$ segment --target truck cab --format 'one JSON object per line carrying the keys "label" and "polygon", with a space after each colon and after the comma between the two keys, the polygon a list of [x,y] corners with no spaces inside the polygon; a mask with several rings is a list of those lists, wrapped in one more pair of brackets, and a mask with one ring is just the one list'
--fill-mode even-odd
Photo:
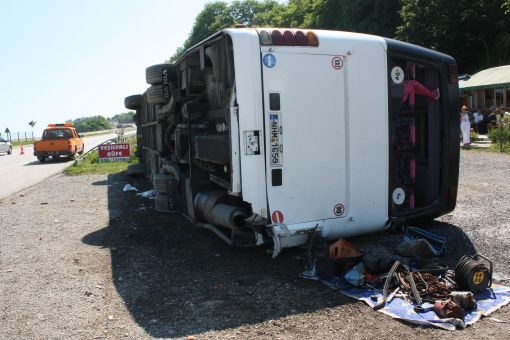
{"label": "truck cab", "polygon": [[258,28],[223,30],[191,48],[173,64],[156,65],[145,70],[150,88],[136,102],[130,101],[127,107],[136,110],[142,161],[150,178],[165,173],[173,189],[165,193],[172,206],[198,225],[211,229],[231,245],[255,245],[271,242],[274,257],[284,248],[306,243],[312,233],[320,233],[326,240],[369,233],[414,220],[435,218],[454,209],[457,195],[459,154],[457,110],[458,98],[457,67],[454,59],[441,53],[398,41],[370,35],[334,31]]}

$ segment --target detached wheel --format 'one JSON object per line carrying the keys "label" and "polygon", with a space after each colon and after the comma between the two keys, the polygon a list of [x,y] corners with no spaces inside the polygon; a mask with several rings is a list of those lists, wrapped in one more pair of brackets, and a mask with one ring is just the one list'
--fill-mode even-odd
{"label": "detached wheel", "polygon": [[129,96],[124,99],[124,104],[126,108],[132,110],[136,110],[140,108],[142,104],[143,96],[139,94],[135,95]]}
{"label": "detached wheel", "polygon": [[160,64],[151,66],[146,69],[146,80],[147,84],[153,85],[157,85],[162,84],[165,82],[175,82],[177,78],[176,69],[175,64]]}
{"label": "detached wheel", "polygon": [[8,153],[9,155],[12,154],[12,146],[8,148],[10,149],[7,151],[7,155]]}
{"label": "detached wheel", "polygon": [[162,85],[152,85],[147,91],[147,102],[152,105],[161,104],[167,103],[170,99],[171,95],[169,92],[165,96],[165,92]]}
{"label": "detached wheel", "polygon": [[38,162],[44,163],[46,158],[43,156],[37,156],[37,159],[40,161]]}

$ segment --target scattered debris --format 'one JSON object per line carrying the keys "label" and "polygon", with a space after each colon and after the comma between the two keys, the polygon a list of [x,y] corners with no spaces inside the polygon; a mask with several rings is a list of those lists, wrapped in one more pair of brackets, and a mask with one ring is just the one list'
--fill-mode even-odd
{"label": "scattered debris", "polygon": [[138,189],[132,185],[128,183],[128,184],[125,185],[123,189],[124,192],[133,191],[138,191]]}
{"label": "scattered debris", "polygon": [[335,259],[346,258],[350,258],[362,256],[363,254],[351,244],[350,243],[343,239],[339,239],[339,240],[332,244],[329,248],[329,252],[330,258]]}
{"label": "scattered debris", "polygon": [[135,194],[140,197],[147,198],[153,198],[155,197],[157,192],[154,190],[153,189],[140,193]]}
{"label": "scattered debris", "polygon": [[432,247],[432,251],[434,252],[436,256],[442,256],[446,254],[447,250],[447,239],[441,236],[432,233],[417,227],[407,227],[404,236],[404,240],[422,239],[426,239]]}
{"label": "scattered debris", "polygon": [[[478,254],[473,256],[463,256],[459,261],[455,269],[455,281],[459,288],[468,290],[474,293],[479,293],[491,287],[492,282],[493,264],[486,256]],[[489,263],[489,268],[485,263],[480,261],[482,259]]]}
{"label": "scattered debris", "polygon": [[345,279],[350,283],[355,286],[360,286],[364,284],[364,278],[365,270],[364,266],[362,262],[358,264],[345,274]]}
{"label": "scattered debris", "polygon": [[114,320],[114,316],[112,315],[108,315],[108,320],[111,320],[109,321]]}
{"label": "scattered debris", "polygon": [[396,249],[399,255],[406,257],[409,257],[421,259],[430,259],[435,257],[436,255],[435,251],[432,245],[425,239],[409,239],[403,241],[398,245]]}
{"label": "scattered debris", "polygon": [[46,202],[41,202],[40,205],[47,205],[50,203]]}
{"label": "scattered debris", "polygon": [[[498,285],[498,289],[486,290],[491,286],[493,269],[491,260],[481,255],[465,256],[458,263],[455,271],[450,270],[436,258],[446,253],[446,239],[418,228],[410,227],[403,237],[403,241],[395,247],[396,254],[383,246],[372,245],[365,250],[359,250],[346,241],[341,239],[332,244],[309,245],[310,259],[308,268],[301,276],[308,279],[319,280],[347,295],[364,301],[375,309],[385,313],[414,323],[430,325],[446,329],[464,328],[468,324],[472,324],[480,319],[480,315],[487,315],[498,308],[509,303],[510,289]],[[476,300],[474,293],[486,293],[485,295],[476,295]],[[482,304],[482,308],[477,302],[478,298]],[[355,260],[349,263],[344,259]]]}
{"label": "scattered debris", "polygon": [[86,296],[92,296],[93,294],[93,293],[89,291],[85,291],[84,294]]}

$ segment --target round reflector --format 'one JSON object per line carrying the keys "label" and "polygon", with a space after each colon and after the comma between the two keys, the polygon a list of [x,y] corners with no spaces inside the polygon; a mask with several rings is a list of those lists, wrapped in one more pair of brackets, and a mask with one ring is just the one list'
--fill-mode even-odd
{"label": "round reflector", "polygon": [[295,34],[296,45],[299,46],[306,46],[308,45],[308,41],[307,36],[302,32],[304,31],[296,31]]}
{"label": "round reflector", "polygon": [[273,45],[284,45],[284,38],[281,32],[277,30],[273,30],[271,35],[272,37],[272,41]]}
{"label": "round reflector", "polygon": [[286,30],[283,35],[284,39],[284,45],[289,46],[295,46],[296,44],[296,40],[294,35],[290,30]]}
{"label": "round reflector", "polygon": [[263,30],[259,32],[259,36],[260,44],[265,46],[270,45],[272,44],[272,40],[271,36],[269,32],[265,30]]}
{"label": "round reflector", "polygon": [[307,32],[308,44],[308,46],[312,46],[316,47],[319,46],[319,42],[318,38],[315,33],[311,32]]}

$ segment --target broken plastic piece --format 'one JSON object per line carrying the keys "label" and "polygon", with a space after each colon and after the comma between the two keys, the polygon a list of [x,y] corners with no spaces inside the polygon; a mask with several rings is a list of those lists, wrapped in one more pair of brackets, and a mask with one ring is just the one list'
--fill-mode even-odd
{"label": "broken plastic piece", "polygon": [[136,195],[141,197],[148,198],[152,198],[156,196],[156,191],[152,189],[141,193],[137,193]]}
{"label": "broken plastic piece", "polygon": [[354,267],[353,267],[351,271],[347,272],[344,277],[348,282],[355,286],[360,286],[364,284],[364,278],[365,270],[364,266],[362,262],[361,262]]}
{"label": "broken plastic piece", "polygon": [[123,189],[124,192],[133,191],[138,191],[138,189],[132,185],[128,183],[128,184],[125,185]]}

